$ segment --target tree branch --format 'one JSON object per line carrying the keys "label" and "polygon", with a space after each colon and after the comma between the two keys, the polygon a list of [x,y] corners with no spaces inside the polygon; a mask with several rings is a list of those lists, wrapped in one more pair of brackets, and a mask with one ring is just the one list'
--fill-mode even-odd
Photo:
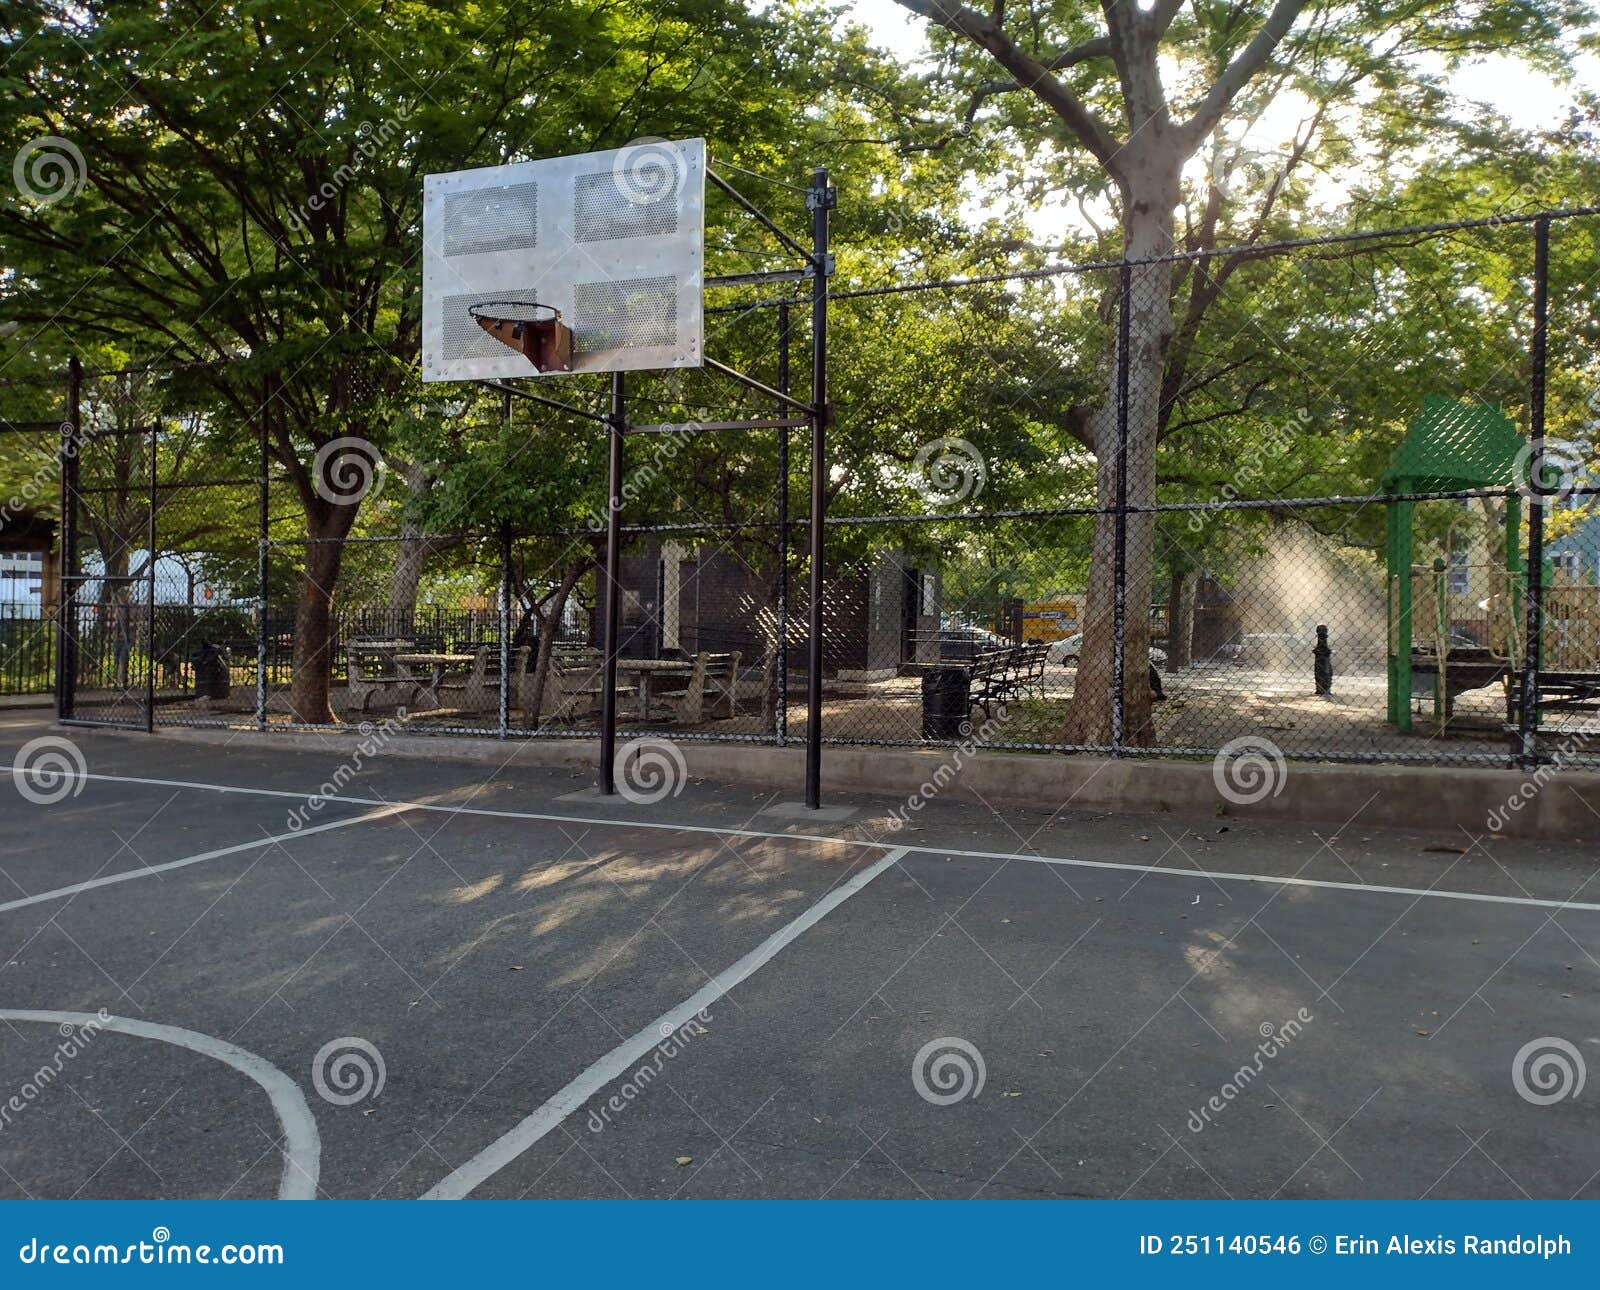
{"label": "tree branch", "polygon": [[1118,160],[1119,145],[1103,122],[1065,85],[1055,78],[1049,67],[1018,47],[998,24],[954,0],[897,0],[902,6],[963,37],[989,52],[1022,88],[1033,93],[1059,116],[1104,168],[1114,176],[1121,175]]}
{"label": "tree branch", "polygon": [[1191,151],[1216,127],[1236,96],[1262,67],[1292,27],[1307,0],[1278,0],[1271,13],[1253,38],[1234,58],[1214,82],[1193,116],[1182,128]]}

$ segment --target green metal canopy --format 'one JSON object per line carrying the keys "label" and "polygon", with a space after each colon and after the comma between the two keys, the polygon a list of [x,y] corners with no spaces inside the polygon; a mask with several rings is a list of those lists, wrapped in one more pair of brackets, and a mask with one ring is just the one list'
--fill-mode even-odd
{"label": "green metal canopy", "polygon": [[1511,486],[1514,482],[1515,461],[1527,442],[1497,404],[1468,403],[1440,395],[1426,395],[1420,413],[1413,417],[1380,482],[1384,493],[1453,491],[1470,488]]}
{"label": "green metal canopy", "polygon": [[[1398,731],[1410,731],[1413,664],[1413,503],[1407,495],[1516,486],[1517,462],[1527,443],[1497,404],[1469,403],[1438,395],[1426,395],[1382,478],[1381,489],[1390,498],[1387,508],[1388,718]],[[1520,615],[1520,497],[1511,493],[1505,503],[1504,559],[1513,601],[1513,615]],[[1448,691],[1439,691],[1439,663],[1434,663],[1435,711],[1444,712],[1448,706]],[[1439,596],[1441,615],[1446,598]]]}

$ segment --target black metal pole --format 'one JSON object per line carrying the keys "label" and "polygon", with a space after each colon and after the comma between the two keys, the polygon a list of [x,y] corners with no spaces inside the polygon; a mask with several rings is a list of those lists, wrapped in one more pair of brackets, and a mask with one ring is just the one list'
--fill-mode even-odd
{"label": "black metal pole", "polygon": [[80,359],[73,355],[68,365],[68,416],[62,428],[61,487],[62,546],[58,574],[58,597],[57,706],[58,720],[74,717],[78,663],[76,601],[80,570],[79,549],[79,455],[81,451],[81,403],[83,371]]}
{"label": "black metal pole", "polygon": [[147,733],[153,732],[156,678],[156,589],[158,478],[157,453],[158,425],[153,425],[148,434],[149,469],[148,478],[147,564],[145,629],[146,643],[145,729]]}
{"label": "black metal pole", "polygon": [[1114,574],[1111,719],[1112,757],[1120,756],[1125,734],[1126,617],[1127,505],[1128,473],[1130,352],[1132,289],[1132,267],[1125,257],[1119,269],[1119,293],[1117,345],[1114,542]]}
{"label": "black metal pole", "polygon": [[805,799],[808,809],[820,807],[821,750],[824,517],[826,502],[826,434],[829,411],[827,404],[827,331],[829,255],[829,213],[836,200],[827,168],[819,167],[814,171],[813,186],[807,199],[813,215],[812,283],[812,395],[810,554]]}
{"label": "black metal pole", "polygon": [[[511,648],[510,607],[512,571],[512,545],[510,522],[502,522],[500,538],[500,588],[498,609],[499,625],[499,659],[498,738],[508,738],[509,726],[511,680],[510,675]],[[501,421],[508,426],[512,418],[512,396],[509,389],[501,391]]]}
{"label": "black metal pole", "polygon": [[498,600],[499,650],[498,738],[508,738],[509,728],[511,679],[510,673],[511,651],[511,593],[512,541],[510,524],[502,522],[500,538],[500,587]]}
{"label": "black metal pole", "polygon": [[620,601],[621,500],[625,422],[625,390],[623,373],[612,374],[611,406],[608,421],[609,456],[603,629],[604,654],[600,752],[600,790],[605,795],[615,794],[616,686]]}
{"label": "black metal pole", "polygon": [[[787,739],[789,542],[789,465],[790,431],[785,427],[779,430],[778,448],[777,497],[778,539],[777,543],[776,670],[775,730],[778,746],[784,746]],[[777,382],[779,390],[787,395],[790,378],[790,307],[785,303],[778,308],[778,365]],[[781,420],[789,415],[789,407],[786,401],[778,400],[777,415]]]}
{"label": "black metal pole", "polygon": [[1546,369],[1548,309],[1548,269],[1550,220],[1544,217],[1534,224],[1535,242],[1533,326],[1530,348],[1530,451],[1528,527],[1528,566],[1525,629],[1525,650],[1520,711],[1521,759],[1523,771],[1532,771],[1538,762],[1537,731],[1539,720],[1539,681],[1542,662],[1542,613],[1545,488],[1544,472]]}
{"label": "black metal pole", "polygon": [[267,630],[269,565],[270,469],[268,423],[273,386],[269,380],[264,386],[258,429],[258,549],[257,574],[255,721],[258,729],[266,729],[267,661]]}

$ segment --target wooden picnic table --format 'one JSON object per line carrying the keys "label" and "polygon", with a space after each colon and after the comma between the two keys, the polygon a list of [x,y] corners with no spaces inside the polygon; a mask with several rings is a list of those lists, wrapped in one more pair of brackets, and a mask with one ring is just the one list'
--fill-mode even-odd
{"label": "wooden picnic table", "polygon": [[619,674],[636,673],[639,702],[639,719],[648,721],[650,714],[650,697],[653,678],[659,676],[679,676],[688,677],[692,671],[692,665],[689,661],[672,659],[627,659],[619,658],[616,663]]}
{"label": "wooden picnic table", "polygon": [[[393,660],[401,675],[413,681],[413,700],[425,693],[432,700],[435,707],[443,706],[438,692],[448,670],[454,667],[469,667],[475,662],[476,655],[420,652],[393,653]],[[425,680],[412,674],[411,667],[425,667],[429,669],[429,678]]]}

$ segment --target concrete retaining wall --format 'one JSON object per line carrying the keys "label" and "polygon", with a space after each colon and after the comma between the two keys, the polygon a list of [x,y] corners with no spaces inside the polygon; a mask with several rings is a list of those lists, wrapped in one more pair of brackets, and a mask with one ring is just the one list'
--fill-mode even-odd
{"label": "concrete retaining wall", "polygon": [[[1509,770],[1289,763],[1278,792],[1248,806],[1225,802],[1217,787],[1210,762],[1103,759],[995,752],[962,756],[959,750],[829,746],[823,756],[823,792],[880,795],[892,811],[925,794],[977,802],[1022,804],[1035,809],[1103,810],[1303,821],[1346,827],[1378,827],[1600,843],[1600,774],[1564,771],[1542,780]],[[495,765],[594,769],[598,758],[598,740],[498,740],[398,735],[385,743],[384,755]],[[692,779],[770,786],[798,799],[803,793],[804,748],[686,742],[678,744]],[[153,738],[242,746],[328,750],[327,734],[225,730],[167,729]]]}

